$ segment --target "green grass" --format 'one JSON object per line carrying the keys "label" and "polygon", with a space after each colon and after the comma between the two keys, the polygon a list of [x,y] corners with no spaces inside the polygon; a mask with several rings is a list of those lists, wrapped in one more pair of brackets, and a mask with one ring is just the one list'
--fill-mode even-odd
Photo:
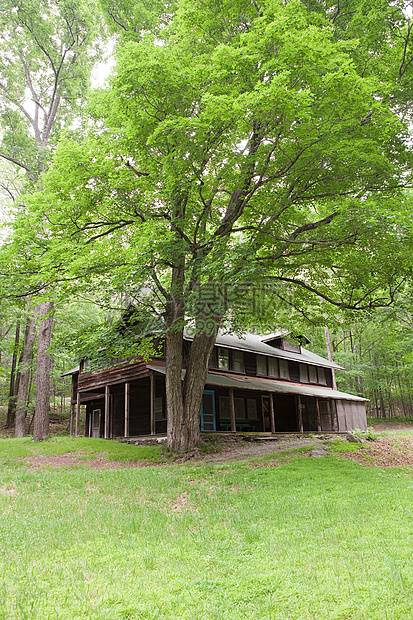
{"label": "green grass", "polygon": [[[89,619],[279,620],[405,620],[413,617],[413,565],[412,556],[413,476],[405,471],[362,467],[334,455],[317,459],[290,456],[288,460],[273,466],[270,458],[263,459],[261,468],[256,461],[216,465],[187,465],[92,471],[85,468],[29,471],[25,466],[0,468],[0,619],[60,620]],[[74,445],[89,446],[81,440],[74,440]],[[20,441],[20,456],[26,442]],[[105,452],[113,452],[104,441]],[[7,448],[1,444],[2,459]],[[46,443],[35,447],[46,450]]]}
{"label": "green grass", "polygon": [[385,424],[394,425],[413,425],[413,416],[397,416],[390,418],[376,418],[367,416],[367,422],[369,426],[380,425],[387,425]]}
{"label": "green grass", "polygon": [[80,461],[86,458],[90,459],[102,457],[111,460],[126,462],[138,460],[153,462],[165,461],[162,446],[137,446],[103,439],[85,438],[59,437],[55,436],[43,442],[33,442],[31,436],[19,439],[0,439],[0,465],[16,465],[20,462],[15,460],[42,455],[50,455],[75,454],[79,456]]}

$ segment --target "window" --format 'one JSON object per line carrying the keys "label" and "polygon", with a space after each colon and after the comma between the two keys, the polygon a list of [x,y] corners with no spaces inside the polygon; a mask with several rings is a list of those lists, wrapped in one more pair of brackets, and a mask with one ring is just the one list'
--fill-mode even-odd
{"label": "window", "polygon": [[294,352],[298,353],[302,352],[299,344],[291,340],[289,340],[285,338],[283,338],[283,349],[286,351]]}
{"label": "window", "polygon": [[325,369],[323,368],[318,368],[318,383],[325,385],[327,384],[326,377]]}
{"label": "window", "polygon": [[218,350],[218,368],[221,369],[229,369],[229,351],[230,350],[219,347]]}
{"label": "window", "polygon": [[163,410],[163,398],[162,396],[160,397],[156,397],[155,400],[155,421],[159,421],[165,419],[164,417]]}
{"label": "window", "polygon": [[244,398],[234,398],[235,412],[235,418],[240,420],[246,418],[245,411],[245,403]]}
{"label": "window", "polygon": [[308,368],[307,365],[301,364],[299,364],[300,376],[300,382],[307,383],[309,382],[308,372]]}
{"label": "window", "polygon": [[217,353],[216,348],[214,348],[211,353],[209,360],[208,367],[211,368],[217,368]]}
{"label": "window", "polygon": [[265,357],[260,355],[257,355],[257,375],[267,375],[267,361]]}
{"label": "window", "polygon": [[280,378],[287,379],[289,379],[289,371],[288,362],[287,360],[279,359]]}
{"label": "window", "polygon": [[317,368],[314,366],[310,366],[312,365],[308,366],[309,375],[309,379],[310,383],[316,383],[318,382],[317,377]]}
{"label": "window", "polygon": [[236,350],[232,351],[232,369],[236,371],[243,372],[244,370],[243,353],[240,351]]}
{"label": "window", "polygon": [[279,376],[278,365],[278,361],[276,358],[268,357],[267,361],[268,363],[268,376],[273,377],[277,377]]}
{"label": "window", "polygon": [[257,403],[256,399],[247,399],[246,404],[247,402],[247,418],[250,420],[258,420]]}
{"label": "window", "polygon": [[219,399],[219,409],[220,419],[229,419],[230,417],[229,404],[229,398],[220,396]]}

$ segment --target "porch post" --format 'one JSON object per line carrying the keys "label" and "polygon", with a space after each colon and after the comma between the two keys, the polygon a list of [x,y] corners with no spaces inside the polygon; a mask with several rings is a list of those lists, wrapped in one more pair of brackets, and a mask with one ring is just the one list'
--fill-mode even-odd
{"label": "porch post", "polygon": [[229,408],[230,416],[231,430],[232,432],[236,432],[235,408],[234,395],[233,388],[229,387]]}
{"label": "porch post", "polygon": [[109,422],[110,418],[109,414],[110,406],[110,390],[108,385],[106,385],[105,388],[105,402],[104,423],[104,438],[107,439],[109,438]]}
{"label": "porch post", "polygon": [[302,412],[302,408],[301,395],[298,395],[297,398],[298,417],[299,427],[299,432],[303,433],[303,425]]}
{"label": "porch post", "polygon": [[155,377],[153,371],[150,376],[150,419],[151,435],[155,435],[155,381]]}
{"label": "porch post", "polygon": [[78,436],[79,434],[80,418],[80,392],[77,392],[76,411],[75,433],[75,436]]}
{"label": "porch post", "polygon": [[275,433],[275,419],[274,406],[273,395],[270,391],[269,395],[270,413],[270,417],[271,433]]}
{"label": "porch post", "polygon": [[75,416],[75,404],[73,403],[71,403],[70,425],[70,436],[73,437],[74,435]]}
{"label": "porch post", "polygon": [[125,437],[129,437],[129,425],[130,403],[130,383],[126,382],[125,385],[125,400],[124,421],[124,435]]}
{"label": "porch post", "polygon": [[321,430],[321,419],[320,415],[319,400],[320,399],[316,398],[316,408],[317,412],[318,428],[319,433]]}

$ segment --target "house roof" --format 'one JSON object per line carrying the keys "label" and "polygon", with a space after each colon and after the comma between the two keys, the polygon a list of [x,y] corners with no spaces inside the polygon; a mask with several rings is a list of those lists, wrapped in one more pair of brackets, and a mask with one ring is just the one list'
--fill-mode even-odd
{"label": "house roof", "polygon": [[68,371],[67,371],[61,375],[62,377],[72,375],[78,373],[80,371],[80,367],[79,365],[74,368]]}
{"label": "house roof", "polygon": [[[344,400],[364,402],[368,400],[359,396],[342,392],[325,387],[314,386],[271,380],[262,378],[248,377],[241,375],[239,376],[209,372],[207,376],[206,385],[218,387],[231,387],[235,389],[242,390],[266,391],[276,393],[293,394],[338,400]],[[147,368],[161,374],[166,374],[166,368],[161,366],[148,365]],[[182,377],[184,377],[186,371],[182,369]]]}
{"label": "house roof", "polygon": [[[300,353],[287,351],[273,347],[265,342],[270,336],[262,336],[257,334],[247,333],[241,338],[232,334],[224,334],[219,332],[216,339],[216,344],[224,346],[232,349],[243,350],[253,353],[263,354],[268,356],[285,359],[338,370],[344,370],[344,368],[324,358],[313,353],[302,347]],[[194,339],[186,333],[185,337],[188,341]],[[285,335],[285,332],[281,333],[277,336]],[[271,340],[276,336],[273,333]]]}

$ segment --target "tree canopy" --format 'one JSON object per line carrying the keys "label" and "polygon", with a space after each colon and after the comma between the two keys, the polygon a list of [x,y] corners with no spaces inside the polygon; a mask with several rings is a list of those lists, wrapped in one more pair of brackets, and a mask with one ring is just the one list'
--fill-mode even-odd
{"label": "tree canopy", "polygon": [[[91,285],[98,276],[110,277],[110,288],[136,296],[142,309],[157,314],[166,334],[169,441],[181,449],[197,442],[199,424],[193,411],[199,411],[208,358],[219,325],[228,320],[241,327],[243,320],[233,296],[238,289],[272,285],[273,297],[302,310],[322,298],[338,307],[362,308],[389,302],[411,266],[405,243],[411,236],[404,219],[408,202],[401,192],[410,182],[411,166],[407,111],[411,96],[411,23],[400,2],[389,5],[349,0],[343,10],[341,4],[276,0],[223,2],[183,0],[165,10],[155,4],[120,2],[106,7],[113,28],[118,27],[117,67],[108,89],[101,90],[90,103],[90,125],[75,137],[61,140],[49,172],[42,177],[40,191],[27,200],[31,218],[19,221],[14,243],[24,249],[15,262],[33,283],[66,284],[65,292],[81,280]],[[184,325],[189,319],[196,331],[182,390],[180,355]],[[187,429],[178,439],[172,427]]]}

